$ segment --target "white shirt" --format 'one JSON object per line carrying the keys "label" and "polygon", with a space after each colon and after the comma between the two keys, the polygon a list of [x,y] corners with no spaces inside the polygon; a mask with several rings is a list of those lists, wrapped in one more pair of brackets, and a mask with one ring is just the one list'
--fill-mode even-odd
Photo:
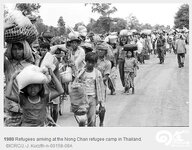
{"label": "white shirt", "polygon": [[143,45],[139,39],[136,44],[137,44],[137,48],[139,49],[137,51],[140,55],[141,51],[142,53]]}
{"label": "white shirt", "polygon": [[95,96],[96,94],[96,85],[95,87],[96,79],[96,75],[95,70],[94,68],[92,72],[85,72],[84,76],[84,80],[85,84],[86,94],[89,95]]}
{"label": "white shirt", "polygon": [[77,69],[78,70],[82,69],[84,67],[85,63],[85,53],[84,49],[79,46],[75,52],[75,53],[73,56],[71,53],[71,55],[72,62],[73,60]]}

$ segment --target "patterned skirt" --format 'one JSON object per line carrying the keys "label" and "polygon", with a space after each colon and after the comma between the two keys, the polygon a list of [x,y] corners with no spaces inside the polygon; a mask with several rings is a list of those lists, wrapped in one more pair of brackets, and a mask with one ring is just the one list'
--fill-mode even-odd
{"label": "patterned skirt", "polygon": [[134,88],[134,82],[135,74],[136,73],[127,71],[123,73],[125,74],[124,75],[125,87],[132,88]]}

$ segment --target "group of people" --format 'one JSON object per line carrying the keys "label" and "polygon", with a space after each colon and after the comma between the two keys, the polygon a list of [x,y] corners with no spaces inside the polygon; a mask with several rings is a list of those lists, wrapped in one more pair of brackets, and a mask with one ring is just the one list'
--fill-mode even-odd
{"label": "group of people", "polygon": [[[92,32],[86,35],[73,31],[69,34],[67,40],[57,43],[51,42],[48,40],[39,40],[39,44],[36,47],[26,41],[20,41],[13,43],[7,43],[4,58],[5,97],[4,99],[5,107],[5,117],[4,121],[6,126],[45,126],[50,124],[54,124],[57,122],[59,113],[59,105],[62,98],[66,98],[70,91],[70,85],[73,81],[83,83],[86,95],[88,108],[87,109],[88,126],[96,126],[96,114],[99,109],[104,110],[99,115],[100,122],[98,126],[104,126],[105,108],[107,96],[107,88],[109,88],[111,95],[115,95],[116,91],[117,67],[119,70],[120,78],[124,89],[123,93],[128,94],[135,94],[135,89],[134,80],[137,74],[137,70],[139,69],[138,62],[142,64],[144,63],[147,56],[154,52],[154,54],[158,53],[158,57],[160,60],[160,64],[164,63],[164,57],[166,50],[171,52],[172,48],[178,55],[179,68],[184,66],[184,56],[186,52],[185,42],[182,35],[179,35],[178,40],[175,40],[177,35],[165,37],[165,33],[146,35],[148,34],[129,34],[127,30],[125,29],[117,33],[102,37]],[[51,82],[47,84],[30,84],[19,91],[16,79],[17,75],[26,67],[30,65],[35,65],[40,67],[47,53],[50,53],[54,58],[53,62],[55,66],[54,71],[51,67],[47,66],[51,78]],[[62,76],[67,69],[71,68],[71,80],[66,81]],[[126,50],[125,45],[137,45],[137,50]],[[167,42],[168,47],[165,46]]]}

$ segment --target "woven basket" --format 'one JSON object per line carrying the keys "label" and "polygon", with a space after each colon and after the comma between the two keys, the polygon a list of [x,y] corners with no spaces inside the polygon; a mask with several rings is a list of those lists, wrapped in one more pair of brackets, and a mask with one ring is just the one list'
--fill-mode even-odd
{"label": "woven basket", "polygon": [[5,38],[5,41],[8,43],[12,43],[25,40],[30,44],[34,42],[35,41],[38,34],[38,33],[35,26],[31,25],[29,26],[21,27],[17,26],[11,27],[13,28],[6,29],[4,34]]}
{"label": "woven basket", "polygon": [[128,44],[124,45],[124,51],[134,51],[138,49],[136,44]]}

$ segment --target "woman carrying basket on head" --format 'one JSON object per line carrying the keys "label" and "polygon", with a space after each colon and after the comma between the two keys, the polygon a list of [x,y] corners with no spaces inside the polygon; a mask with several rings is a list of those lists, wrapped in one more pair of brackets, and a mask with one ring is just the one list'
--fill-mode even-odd
{"label": "woman carrying basket on head", "polygon": [[[5,42],[7,42],[6,50],[4,56],[4,67],[5,81],[7,85],[10,80],[14,72],[23,70],[26,67],[32,64],[35,64],[35,60],[32,54],[32,50],[29,44],[33,42],[36,38],[37,32],[36,30],[27,17],[23,16],[21,12],[13,12],[10,18],[9,14],[8,16],[5,20],[4,25],[4,30]],[[21,124],[21,120],[22,110],[20,107],[20,105],[5,98],[5,115],[6,113],[5,122],[5,126],[18,126]],[[14,82],[13,85],[13,92],[14,96],[19,94],[18,86],[16,82]],[[17,22],[17,17],[21,17],[20,22]],[[21,29],[23,30],[18,30]]]}

